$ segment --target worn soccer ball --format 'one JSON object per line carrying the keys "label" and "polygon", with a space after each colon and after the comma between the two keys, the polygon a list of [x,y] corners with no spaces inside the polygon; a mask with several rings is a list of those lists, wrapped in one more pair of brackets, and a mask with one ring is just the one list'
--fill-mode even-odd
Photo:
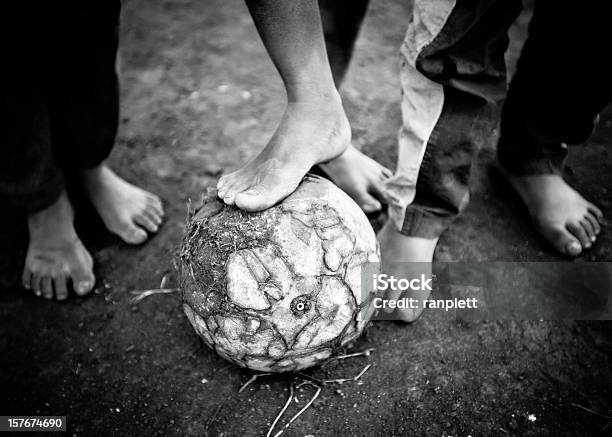
{"label": "worn soccer ball", "polygon": [[207,196],[189,220],[178,260],[184,310],[195,330],[210,347],[223,357],[237,364],[254,370],[283,372],[303,369],[324,361],[342,346],[358,337],[369,319],[368,299],[362,299],[361,269],[365,262],[379,262],[378,244],[373,230],[363,212],[344,192],[325,179],[307,175],[295,192],[279,204],[262,212],[248,213],[222,203],[213,193]]}

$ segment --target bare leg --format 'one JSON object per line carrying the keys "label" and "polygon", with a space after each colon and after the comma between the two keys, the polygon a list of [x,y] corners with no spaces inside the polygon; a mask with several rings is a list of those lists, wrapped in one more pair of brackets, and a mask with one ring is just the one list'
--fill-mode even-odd
{"label": "bare leg", "polygon": [[86,191],[108,230],[116,234],[128,244],[142,244],[147,238],[147,233],[155,233],[161,225],[164,213],[161,201],[157,196],[129,183],[121,178],[105,165],[103,164],[95,168],[84,171],[83,176]]}
{"label": "bare leg", "polygon": [[[602,227],[603,213],[563,179],[562,172],[568,151],[566,144],[579,144],[587,141],[596,125],[598,114],[612,99],[612,87],[609,79],[612,74],[611,64],[600,58],[599,53],[609,50],[609,40],[604,28],[610,9],[608,2],[599,2],[588,8],[576,8],[570,2],[536,2],[528,36],[521,53],[516,72],[509,89],[501,120],[498,158],[506,176],[525,204],[537,230],[559,252],[568,256],[577,256],[592,247]],[[565,53],[578,53],[585,59],[593,59],[587,66],[565,62]],[[567,33],[569,25],[573,30]]]}
{"label": "bare leg", "polygon": [[316,0],[289,2],[282,0],[247,0],[247,4],[262,39],[284,83],[288,100],[286,110],[274,135],[258,156],[238,170],[221,178],[218,183],[218,195],[228,204],[233,204],[246,211],[258,211],[272,206],[293,192],[312,165],[328,161],[342,154],[350,142],[350,127],[342,106],[340,97],[335,87],[325,48],[320,14]]}
{"label": "bare leg", "polygon": [[[388,220],[378,234],[378,240],[381,247],[382,263],[382,271],[387,274],[398,278],[415,276],[408,270],[415,269],[415,274],[423,273],[431,278],[433,254],[439,238],[422,238],[403,235],[397,231]],[[419,305],[419,309],[397,309],[399,318],[406,322],[415,322],[423,312],[423,306]],[[416,299],[420,302],[428,298],[428,292],[420,291],[410,291],[407,297]],[[400,292],[391,292],[385,297],[390,300],[396,300],[400,298]],[[426,267],[429,271],[423,271]]]}
{"label": "bare leg", "polygon": [[[319,166],[331,180],[353,198],[358,205],[366,212],[373,212],[381,209],[380,200],[384,199],[383,192],[383,181],[393,173],[362,153],[350,143],[345,152],[337,158]],[[341,86],[349,66],[355,42],[368,5],[368,0],[319,0],[323,22],[326,46],[333,76],[337,87]]]}
{"label": "bare leg", "polygon": [[78,237],[73,225],[73,210],[66,193],[62,192],[57,201],[43,210],[28,216],[29,238],[29,245],[22,277],[22,281],[24,288],[33,290],[36,295],[49,299],[55,298],[62,301],[68,297],[68,280],[72,281],[72,287],[77,294],[84,295],[90,292],[94,285],[95,279],[93,272],[93,261],[90,255]]}
{"label": "bare leg", "polygon": [[339,89],[342,84],[352,57],[353,49],[364,17],[368,6],[369,0],[319,0],[319,7],[320,7],[327,52],[332,73],[336,85]]}

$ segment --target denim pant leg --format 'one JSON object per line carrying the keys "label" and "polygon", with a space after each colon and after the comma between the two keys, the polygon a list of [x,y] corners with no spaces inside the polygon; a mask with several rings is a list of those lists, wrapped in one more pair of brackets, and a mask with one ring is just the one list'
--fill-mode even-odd
{"label": "denim pant leg", "polygon": [[56,49],[56,57],[59,67],[50,70],[49,98],[51,133],[54,152],[59,165],[67,171],[80,170],[95,167],[108,157],[113,147],[118,127],[119,109],[119,88],[116,66],[120,4],[120,0],[94,0],[87,2],[81,2],[74,0],[64,0],[69,6],[63,8],[66,18],[64,30],[58,30],[54,45]]}
{"label": "denim pant leg", "polygon": [[65,187],[64,177],[54,158],[50,138],[49,117],[46,103],[42,97],[42,92],[30,83],[20,83],[21,79],[15,79],[3,94],[0,102],[0,115],[4,123],[1,135],[2,151],[0,161],[0,201],[8,203],[22,212],[31,213],[41,210],[55,202]]}
{"label": "denim pant leg", "polygon": [[560,174],[567,154],[567,144],[577,144],[586,141],[593,131],[598,114],[612,99],[612,66],[607,55],[612,48],[609,35],[608,24],[612,9],[608,2],[587,1],[576,6],[575,2],[564,1],[548,2],[539,0],[535,2],[534,14],[529,27],[529,35],[518,62],[516,74],[512,81],[502,115],[500,140],[498,146],[498,161],[508,171],[517,175],[540,174]]}
{"label": "denim pant leg", "polygon": [[65,188],[64,172],[93,167],[102,162],[110,153],[117,129],[118,109],[118,84],[115,72],[115,59],[118,35],[117,31],[120,3],[114,0],[96,0],[89,2],[67,1],[61,2],[13,3],[8,14],[19,29],[13,29],[9,23],[2,30],[3,52],[10,67],[3,71],[4,90],[0,98],[0,113],[2,117],[0,171],[0,203],[5,201],[29,215],[54,203]]}
{"label": "denim pant leg", "polygon": [[467,206],[469,199],[469,179],[472,165],[480,145],[490,139],[497,122],[498,108],[506,93],[506,72],[504,54],[508,44],[507,30],[521,10],[521,0],[417,0],[414,5],[413,16],[401,49],[402,116],[403,125],[399,133],[398,171],[386,184],[391,222],[405,235],[432,238],[439,236],[453,219]]}
{"label": "denim pant leg", "polygon": [[49,11],[52,7],[42,2],[8,2],[3,9],[4,16],[8,18],[0,29],[0,41],[2,52],[6,62],[1,71],[2,76],[3,90],[0,96],[0,118],[2,125],[0,131],[0,202],[9,204],[8,212],[14,209],[27,213],[32,213],[45,208],[57,200],[64,187],[64,177],[53,156],[50,132],[50,120],[47,95],[47,87],[49,60],[48,50],[52,26]]}

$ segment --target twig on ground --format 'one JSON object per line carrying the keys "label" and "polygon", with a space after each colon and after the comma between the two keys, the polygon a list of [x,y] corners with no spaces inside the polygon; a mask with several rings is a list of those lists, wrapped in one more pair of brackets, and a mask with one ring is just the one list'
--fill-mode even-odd
{"label": "twig on ground", "polygon": [[207,422],[204,429],[208,430],[209,426],[215,421],[218,414],[223,407],[228,403],[232,396],[228,396],[221,404],[219,404],[214,413],[211,417]]}
{"label": "twig on ground", "polygon": [[259,377],[270,375],[272,373],[262,373],[258,374],[254,374],[238,391],[238,393],[240,393],[248,386],[252,383]]}
{"label": "twig on ground", "polygon": [[[323,380],[301,372],[296,373],[306,379],[295,388],[300,388],[306,384],[316,388],[315,393],[306,405],[301,409],[285,424],[283,428],[276,433],[273,437],[278,437],[302,414],[310,407],[320,394],[325,384],[341,384],[350,381],[357,381],[368,371],[372,364],[367,364],[356,376],[349,378],[343,378],[328,380]],[[270,436],[276,425],[293,400],[294,394],[294,385],[291,381],[290,390],[290,394],[286,403],[275,419],[265,437],[270,437]],[[255,381],[258,376],[269,375],[268,374],[257,374],[247,381],[239,391],[239,393],[250,384]],[[373,348],[365,351],[354,354],[350,354],[350,356],[356,356],[369,354]]]}
{"label": "twig on ground", "polygon": [[160,282],[159,290],[160,289],[165,289],[167,284],[169,275],[167,274],[165,274],[162,278]]}
{"label": "twig on ground", "polygon": [[323,380],[301,372],[297,372],[297,374],[305,378],[315,382],[319,384],[324,384],[324,382]]}
{"label": "twig on ground", "polygon": [[331,384],[341,384],[345,382],[354,381],[358,381],[362,377],[364,373],[368,371],[372,364],[367,364],[356,376],[349,378],[342,378],[326,380],[320,379],[307,374],[301,372],[297,372],[297,374],[307,379],[315,382],[320,385]]}
{"label": "twig on ground", "polygon": [[294,389],[293,382],[291,382],[290,387],[290,393],[286,403],[277,416],[268,431],[266,435],[266,437],[270,437],[271,434],[274,428],[279,420],[292,402],[294,394]]}
{"label": "twig on ground", "polygon": [[345,382],[352,381],[358,381],[363,375],[372,365],[373,364],[367,364],[362,370],[359,374],[354,377],[350,378],[343,378],[328,380],[322,380],[323,384],[330,384],[334,383],[341,384]]}
{"label": "twig on ground", "polygon": [[299,385],[298,384],[298,388],[305,384],[309,384],[316,388],[316,391],[308,403],[292,417],[289,421],[280,431],[276,433],[274,437],[278,437],[303,413],[308,409],[317,398],[321,392],[322,388],[308,381],[305,381]]}
{"label": "twig on ground", "polygon": [[131,304],[136,304],[143,300],[143,299],[152,295],[161,294],[168,294],[177,292],[180,290],[177,288],[157,288],[159,289],[139,290],[134,290],[130,292],[134,297],[130,301]]}
{"label": "twig on ground", "polygon": [[305,380],[296,386],[296,389],[298,389],[305,385],[309,385],[315,388],[319,388],[321,386],[317,384],[314,384],[313,382],[306,380]]}
{"label": "twig on ground", "polygon": [[590,413],[609,420],[612,420],[612,416],[610,416],[600,413],[588,408],[581,405],[575,403],[571,403],[572,406],[579,408]]}
{"label": "twig on ground", "polygon": [[339,360],[356,357],[361,356],[369,357],[368,356],[376,349],[372,348],[369,348],[362,351],[344,355],[337,356],[332,358],[331,360]]}

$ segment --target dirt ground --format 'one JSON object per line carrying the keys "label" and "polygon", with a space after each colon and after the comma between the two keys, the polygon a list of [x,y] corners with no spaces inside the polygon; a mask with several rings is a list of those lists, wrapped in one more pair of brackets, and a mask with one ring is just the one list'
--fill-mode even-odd
{"label": "dirt ground", "polygon": [[[130,303],[130,290],[158,287],[163,276],[170,275],[169,287],[176,283],[171,260],[183,231],[187,199],[195,199],[225,171],[242,164],[267,141],[283,109],[284,91],[241,1],[125,0],[121,36],[122,115],[120,132],[111,162],[121,175],[163,196],[169,218],[158,235],[141,248],[130,248],[100,230],[99,222],[87,223],[88,212],[80,212],[77,220],[96,261],[98,284],[93,296],[60,304],[38,300],[16,287],[13,273],[19,273],[27,241],[22,220],[2,213],[3,231],[0,239],[3,292],[0,296],[0,414],[67,415],[69,435],[264,436],[287,397],[291,376],[265,376],[238,394],[252,374],[223,360],[204,346],[183,314],[177,294],[152,296],[135,305]],[[425,319],[409,326],[377,321],[353,349],[376,348],[369,357],[346,360],[308,373],[333,378],[355,375],[368,363],[373,365],[359,382],[326,387],[317,401],[284,434],[289,436],[360,435],[468,436],[603,435],[612,432],[612,324],[603,322],[444,322]],[[397,52],[410,10],[410,2],[373,0],[343,92],[357,145],[388,166],[394,167],[396,132],[400,122]],[[443,237],[436,254],[438,261],[561,261],[535,233],[520,205],[490,172],[494,144],[482,151],[474,176],[473,200],[467,211]],[[611,216],[612,160],[608,144],[612,138],[612,114],[608,109],[589,145],[572,150],[568,173],[572,183]],[[608,227],[593,249],[575,262],[612,260],[612,234]],[[516,59],[528,17],[523,15],[512,30],[511,60]],[[304,405],[314,390],[304,386],[281,425]]]}

